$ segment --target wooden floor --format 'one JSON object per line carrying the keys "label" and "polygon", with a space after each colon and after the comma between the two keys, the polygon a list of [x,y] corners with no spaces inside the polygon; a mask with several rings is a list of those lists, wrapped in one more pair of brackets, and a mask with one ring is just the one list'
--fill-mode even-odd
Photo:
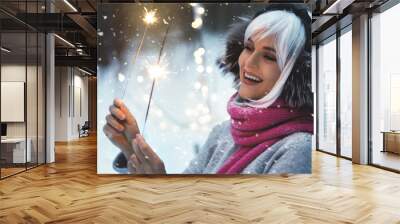
{"label": "wooden floor", "polygon": [[5,177],[21,172],[26,170],[25,167],[23,168],[1,168],[1,176],[2,178]]}
{"label": "wooden floor", "polygon": [[26,165],[19,165],[18,167],[14,167],[10,168],[9,167],[5,168],[1,168],[1,178],[3,178],[19,173],[24,171],[28,169],[32,169],[36,167],[38,165],[36,164],[27,164],[27,167],[24,166]]}
{"label": "wooden floor", "polygon": [[400,175],[368,166],[353,165],[348,161],[318,152],[313,153],[313,175],[274,176],[199,177],[201,176],[168,177],[100,176],[96,174],[96,139],[91,137],[68,144],[58,144],[56,150],[56,163],[39,167],[0,181],[0,223],[178,223],[374,223],[400,223]]}
{"label": "wooden floor", "polygon": [[373,163],[376,164],[387,167],[397,170],[400,170],[400,154],[397,154],[389,152],[383,152],[376,150],[373,155]]}

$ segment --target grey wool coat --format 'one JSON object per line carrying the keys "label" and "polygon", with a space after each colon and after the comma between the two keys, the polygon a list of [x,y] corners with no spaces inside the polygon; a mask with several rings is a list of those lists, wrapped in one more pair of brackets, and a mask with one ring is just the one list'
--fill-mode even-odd
{"label": "grey wool coat", "polygon": [[[288,173],[295,174],[304,174],[311,173],[311,162],[312,134],[303,132],[297,132],[285,137],[271,146],[262,153],[247,166],[242,170],[241,174],[284,174]],[[224,163],[238,148],[234,142],[230,132],[230,119],[214,127],[205,143],[199,152],[192,160],[188,166],[183,172],[185,174],[216,174],[218,170]],[[121,152],[114,161],[114,169],[120,173],[128,173],[126,166],[126,160]]]}

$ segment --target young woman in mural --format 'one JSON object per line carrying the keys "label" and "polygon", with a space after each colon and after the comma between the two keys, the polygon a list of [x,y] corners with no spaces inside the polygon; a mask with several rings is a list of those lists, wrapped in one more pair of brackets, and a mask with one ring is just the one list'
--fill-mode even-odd
{"label": "young woman in mural", "polygon": [[[311,173],[311,142],[313,130],[313,99],[311,89],[311,82],[310,29],[311,19],[306,9],[299,6],[292,6],[272,5],[255,15],[253,19],[244,21],[233,26],[228,36],[225,54],[218,62],[221,69],[226,73],[234,75],[238,90],[230,99],[227,104],[227,109],[231,119],[224,122],[213,128],[206,142],[184,171],[187,174],[233,174],[246,173],[250,174],[305,173]],[[114,168],[120,172],[143,174],[166,174],[164,163],[140,134],[135,118],[121,100],[116,99],[110,109],[110,113],[106,118],[107,122],[103,130],[108,137],[121,151],[114,162]]]}

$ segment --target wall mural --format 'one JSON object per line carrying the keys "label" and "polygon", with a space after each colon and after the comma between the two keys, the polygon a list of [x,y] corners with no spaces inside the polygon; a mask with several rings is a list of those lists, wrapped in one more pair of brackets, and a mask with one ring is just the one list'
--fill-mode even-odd
{"label": "wall mural", "polygon": [[266,174],[289,173],[311,173],[311,140],[313,132],[313,99],[311,89],[311,15],[306,6],[302,4],[229,3],[143,3],[115,4],[99,4],[98,23],[98,174]]}

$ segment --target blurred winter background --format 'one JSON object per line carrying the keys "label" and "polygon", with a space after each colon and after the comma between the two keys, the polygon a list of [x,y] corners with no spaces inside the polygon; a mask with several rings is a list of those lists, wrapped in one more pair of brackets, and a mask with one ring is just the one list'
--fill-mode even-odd
{"label": "blurred winter background", "polygon": [[[235,91],[232,77],[222,75],[215,62],[223,53],[225,49],[226,34],[230,25],[238,21],[240,17],[251,17],[260,9],[264,8],[265,4],[219,3],[209,3],[205,4],[195,3],[137,3],[121,4],[110,3],[99,5],[98,22],[98,141],[98,164],[97,169],[99,174],[107,174],[116,173],[112,167],[112,162],[120,150],[113,145],[103,133],[102,128],[105,123],[105,117],[114,98],[122,98],[136,118],[142,131],[151,88],[152,80],[147,71],[149,64],[156,64],[163,37],[169,23],[170,29],[165,43],[163,64],[167,66],[168,75],[164,78],[157,80],[153,94],[144,136],[147,141],[161,158],[164,162],[168,173],[181,173],[204,143],[209,133],[215,125],[229,119],[226,109],[227,100]],[[146,11],[156,10],[157,22],[148,26],[140,53],[133,65],[133,60],[146,26],[143,20]],[[122,94],[126,86],[126,93]]]}

